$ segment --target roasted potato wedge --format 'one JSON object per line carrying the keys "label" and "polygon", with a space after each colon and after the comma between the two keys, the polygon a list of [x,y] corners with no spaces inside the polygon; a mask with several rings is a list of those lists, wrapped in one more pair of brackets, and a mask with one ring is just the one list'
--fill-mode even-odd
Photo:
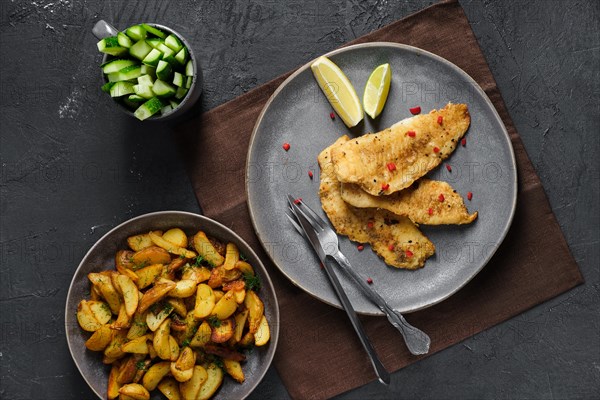
{"label": "roasted potato wedge", "polygon": [[111,310],[105,302],[91,300],[87,302],[90,308],[95,319],[102,324],[106,324],[112,317]]}
{"label": "roasted potato wedge", "polygon": [[[139,251],[152,246],[153,244],[148,234],[140,234],[132,236],[127,238],[127,242],[131,250],[135,252]],[[161,234],[161,232],[157,232],[157,234]]]}
{"label": "roasted potato wedge", "polygon": [[161,236],[157,235],[150,231],[149,235],[153,243],[157,246],[163,249],[172,254],[186,258],[194,258],[197,256],[195,252],[186,249],[182,247],[177,246],[170,242],[166,240]]}
{"label": "roasted potato wedge", "polygon": [[129,330],[127,334],[127,339],[132,340],[141,336],[145,335],[148,329],[146,322],[146,312],[139,312],[139,308],[134,315],[131,322]]}
{"label": "roasted potato wedge", "polygon": [[240,257],[239,251],[237,247],[234,243],[228,243],[226,247],[226,253],[225,260],[223,266],[224,269],[229,270],[234,269],[236,264]]}
{"label": "roasted potato wedge", "polygon": [[187,279],[182,279],[177,282],[176,285],[168,294],[170,297],[179,298],[185,298],[190,296],[196,293],[196,288],[197,284],[195,280]]}
{"label": "roasted potato wedge", "polygon": [[164,307],[162,307],[156,315],[153,311],[148,311],[146,315],[146,323],[148,327],[152,332],[156,331],[163,322],[167,319],[174,309],[171,305],[167,303]]}
{"label": "roasted potato wedge", "polygon": [[152,246],[143,249],[134,253],[132,257],[132,261],[134,265],[134,269],[142,268],[149,265],[158,264],[167,264],[171,261],[171,257],[169,253],[164,249],[158,246]]}
{"label": "roasted potato wedge", "polygon": [[169,341],[170,335],[170,327],[171,321],[170,319],[166,319],[155,332],[153,340],[153,345],[154,349],[159,357],[164,360],[171,360],[171,350]]}
{"label": "roasted potato wedge", "polygon": [[110,359],[118,359],[122,357],[126,354],[121,349],[122,345],[126,342],[126,332],[117,330],[113,332],[113,336],[111,341],[104,351],[104,355]]}
{"label": "roasted potato wedge", "polygon": [[179,298],[167,298],[167,303],[172,306],[175,312],[176,313],[180,316],[184,318],[187,316],[187,310],[184,302],[183,299]]}
{"label": "roasted potato wedge", "polygon": [[236,324],[234,332],[233,341],[238,342],[242,339],[243,330],[246,324],[249,311],[246,309],[235,315],[235,320]]}
{"label": "roasted potato wedge", "polygon": [[142,379],[142,383],[145,388],[149,391],[153,391],[157,387],[160,382],[170,371],[170,362],[166,361],[162,361],[155,364],[150,367]]}
{"label": "roasted potato wedge", "polygon": [[201,387],[207,379],[208,375],[205,368],[199,365],[193,366],[193,372],[192,377],[188,381],[184,382],[179,385],[181,395],[183,400],[195,400],[197,397]]}
{"label": "roasted potato wedge", "polygon": [[121,385],[117,382],[117,377],[119,373],[119,365],[113,364],[110,371],[108,380],[107,389],[107,399],[116,399],[119,395],[119,390]]}
{"label": "roasted potato wedge", "polygon": [[245,377],[240,364],[238,361],[225,359],[224,358],[223,362],[226,372],[235,380],[240,383],[244,383]]}
{"label": "roasted potato wedge", "polygon": [[103,324],[98,321],[95,317],[88,303],[86,300],[82,300],[78,306],[77,315],[77,319],[80,326],[83,329],[90,332],[94,332],[102,327]]}
{"label": "roasted potato wedge", "polygon": [[195,347],[201,347],[209,342],[211,338],[212,330],[208,322],[205,321],[200,324],[190,343],[190,346]]}
{"label": "roasted potato wedge", "polygon": [[144,354],[148,354],[149,350],[148,349],[148,338],[145,334],[144,336],[139,337],[128,342],[122,345],[121,350],[126,353]]}
{"label": "roasted potato wedge", "polygon": [[210,354],[216,355],[222,358],[242,362],[240,361],[245,361],[246,357],[241,353],[232,349],[213,344],[206,344],[203,349],[205,353]]}
{"label": "roasted potato wedge", "polygon": [[159,383],[158,388],[163,395],[169,400],[181,400],[182,398],[179,391],[179,383],[172,378],[165,378]]}
{"label": "roasted potato wedge", "polygon": [[194,313],[195,317],[199,319],[207,317],[212,311],[216,303],[214,293],[211,287],[205,284],[200,284],[197,286],[196,299]]}
{"label": "roasted potato wedge", "polygon": [[187,235],[181,229],[177,228],[173,228],[165,232],[161,237],[173,245],[181,248],[185,248],[188,246],[188,242]]}
{"label": "roasted potato wedge", "polygon": [[163,273],[164,265],[162,264],[153,264],[146,267],[141,268],[135,271],[137,278],[137,285],[139,289],[143,289],[149,286]]}
{"label": "roasted potato wedge", "polygon": [[119,389],[119,393],[130,397],[136,400],[149,400],[150,396],[148,390],[141,385],[135,383],[131,383],[123,386]]}
{"label": "roasted potato wedge", "polygon": [[225,261],[224,257],[219,254],[204,232],[200,231],[193,237],[193,244],[195,249],[207,262],[216,267],[222,265]]}
{"label": "roasted potato wedge", "polygon": [[235,326],[235,320],[231,318],[219,322],[221,323],[217,326],[212,326],[211,341],[215,343],[224,343],[228,341],[233,335]]}
{"label": "roasted potato wedge", "polygon": [[255,292],[251,290],[248,290],[245,299],[244,303],[246,308],[249,312],[248,319],[249,327],[249,331],[254,334],[257,330],[261,321],[263,315],[264,309],[264,305],[263,303]]}
{"label": "roasted potato wedge", "polygon": [[131,322],[131,318],[127,313],[126,308],[124,304],[122,304],[116,321],[111,325],[111,328],[117,330],[121,330],[130,328]]}
{"label": "roasted potato wedge", "polygon": [[176,286],[176,282],[168,282],[166,283],[156,284],[144,294],[140,302],[139,307],[139,312],[144,312],[152,305],[159,301],[163,298]]}
{"label": "roasted potato wedge", "polygon": [[126,359],[122,363],[117,376],[117,382],[122,385],[132,382],[137,372],[137,362],[141,360],[142,358],[138,356],[131,356]]}
{"label": "roasted potato wedge", "polygon": [[132,279],[125,275],[118,275],[117,281],[121,289],[121,291],[125,305],[126,311],[128,316],[132,317],[137,309],[139,299],[138,288]]}
{"label": "roasted potato wedge", "polygon": [[254,271],[252,267],[248,262],[241,260],[239,260],[236,264],[236,269],[237,269],[243,274],[248,274],[253,276],[255,275]]}
{"label": "roasted potato wedge", "polygon": [[101,273],[88,273],[88,278],[92,283],[98,287],[103,297],[108,304],[113,314],[118,314],[121,306],[121,302],[119,294],[113,285],[109,276],[105,275]]}
{"label": "roasted potato wedge", "polygon": [[263,315],[260,321],[258,328],[254,334],[255,338],[255,346],[262,346],[266,344],[270,339],[270,329],[266,317]]}
{"label": "roasted potato wedge", "polygon": [[175,338],[174,337],[170,335],[169,337],[170,361],[174,361],[178,359],[180,351],[179,349],[179,345]]}
{"label": "roasted potato wedge", "polygon": [[121,250],[116,253],[115,262],[116,268],[119,273],[128,276],[135,282],[137,281],[137,276],[133,270],[134,265],[132,261],[132,257],[134,252],[126,250]]}
{"label": "roasted potato wedge", "polygon": [[223,373],[222,369],[215,364],[212,363],[205,367],[207,374],[207,379],[201,387],[199,392],[195,400],[206,400],[210,398],[216,391],[221,385],[223,381]]}
{"label": "roasted potato wedge", "polygon": [[211,313],[213,315],[222,320],[229,318],[236,310],[238,305],[234,296],[234,291],[230,290],[216,303]]}
{"label": "roasted potato wedge", "polygon": [[194,366],[196,359],[196,355],[194,351],[189,347],[185,347],[182,352],[181,351],[177,360],[171,363],[170,368],[171,373],[175,379],[179,382],[185,382],[191,379],[194,371]]}
{"label": "roasted potato wedge", "polygon": [[102,351],[108,346],[112,339],[113,335],[113,330],[109,327],[111,326],[107,324],[103,325],[92,334],[89,339],[85,342],[86,348],[92,351]]}

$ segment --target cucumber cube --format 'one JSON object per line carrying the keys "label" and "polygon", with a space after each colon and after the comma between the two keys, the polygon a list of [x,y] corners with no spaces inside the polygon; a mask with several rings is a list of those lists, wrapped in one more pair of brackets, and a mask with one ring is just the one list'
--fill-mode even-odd
{"label": "cucumber cube", "polygon": [[176,92],[176,88],[163,80],[157,79],[154,83],[152,90],[156,95],[158,97],[172,97]]}
{"label": "cucumber cube", "polygon": [[152,49],[148,55],[144,58],[142,62],[147,65],[154,66],[156,66],[160,60],[161,60],[163,55],[160,51],[156,49]]}
{"label": "cucumber cube", "polygon": [[179,103],[171,99],[169,99],[169,103],[173,109],[177,108],[179,105]]}
{"label": "cucumber cube", "polygon": [[133,94],[129,95],[128,99],[130,102],[134,102],[138,103],[145,102],[146,100],[146,99],[136,94]]}
{"label": "cucumber cube", "polygon": [[139,85],[134,85],[134,90],[135,94],[143,98],[148,99],[149,99],[155,96],[155,95],[152,89],[152,85],[138,84]]}
{"label": "cucumber cube", "polygon": [[154,81],[154,78],[151,76],[147,74],[138,77],[137,79],[137,83],[143,85],[153,85]]}
{"label": "cucumber cube", "polygon": [[124,68],[132,65],[136,65],[138,63],[134,60],[126,59],[115,59],[117,60],[112,60],[105,63],[101,65],[101,67],[104,73],[107,74],[114,72],[116,72]]}
{"label": "cucumber cube", "polygon": [[98,50],[103,53],[115,56],[121,55],[127,52],[127,48],[120,46],[117,37],[108,37],[101,40],[97,43]]}
{"label": "cucumber cube", "polygon": [[102,91],[106,93],[110,93],[110,89],[114,86],[116,82],[106,82],[101,88]]}
{"label": "cucumber cube", "polygon": [[111,97],[120,97],[126,95],[128,95],[134,93],[133,84],[128,82],[120,81],[121,82],[117,82],[111,87],[110,92]]}
{"label": "cucumber cube", "polygon": [[172,112],[173,108],[169,105],[165,105],[161,110],[161,115],[165,115],[171,112]]}
{"label": "cucumber cube", "polygon": [[171,34],[165,38],[165,45],[166,45],[172,49],[175,53],[179,52],[183,46],[181,42],[175,35]]}
{"label": "cucumber cube", "polygon": [[140,25],[134,25],[127,29],[126,32],[127,36],[128,36],[133,40],[137,42],[146,38],[146,30]]}
{"label": "cucumber cube", "polygon": [[165,81],[169,81],[172,75],[172,70],[171,65],[167,62],[163,60],[160,60],[157,66],[156,73],[156,74],[158,78]]}
{"label": "cucumber cube", "polygon": [[141,26],[149,33],[159,38],[163,39],[168,35],[162,31],[161,30],[150,25],[145,23],[141,24]]}
{"label": "cucumber cube", "polygon": [[153,78],[157,77],[156,76],[156,68],[145,64],[141,65],[141,71],[142,75],[149,75]]}
{"label": "cucumber cube", "polygon": [[134,114],[138,119],[143,121],[156,113],[162,109],[163,105],[160,99],[153,97],[140,106],[135,112]]}
{"label": "cucumber cube", "polygon": [[153,49],[145,40],[141,40],[133,44],[129,50],[129,53],[134,57],[140,60],[143,60]]}
{"label": "cucumber cube", "polygon": [[178,87],[184,87],[184,79],[183,75],[177,72],[174,72],[173,84]]}
{"label": "cucumber cube", "polygon": [[175,60],[182,66],[184,66],[185,65],[188,58],[188,51],[186,47],[183,47],[175,56]]}
{"label": "cucumber cube", "polygon": [[189,60],[186,65],[185,70],[185,75],[188,76],[193,76],[194,74],[194,70],[192,60]]}
{"label": "cucumber cube", "polygon": [[130,38],[125,34],[121,32],[120,31],[117,35],[117,38],[119,45],[125,48],[129,48],[132,46],[132,42]]}
{"label": "cucumber cube", "polygon": [[187,89],[190,89],[192,85],[193,79],[193,77],[191,76],[187,77],[186,78],[186,82],[184,87]]}
{"label": "cucumber cube", "polygon": [[164,44],[164,40],[163,40],[159,38],[150,38],[146,39],[146,41],[151,47],[156,48],[160,44]]}
{"label": "cucumber cube", "polygon": [[125,81],[138,78],[141,74],[141,65],[132,65],[122,69],[118,71],[107,75],[109,82]]}
{"label": "cucumber cube", "polygon": [[181,100],[185,97],[188,92],[188,89],[182,88],[180,87],[176,89],[175,97],[177,100]]}

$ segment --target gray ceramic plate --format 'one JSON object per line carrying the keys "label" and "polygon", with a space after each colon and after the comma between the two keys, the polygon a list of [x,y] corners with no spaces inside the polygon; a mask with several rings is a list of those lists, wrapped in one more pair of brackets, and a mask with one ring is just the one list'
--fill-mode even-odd
{"label": "gray ceramic plate", "polygon": [[[153,229],[164,230],[174,227],[181,227],[188,235],[202,230],[211,236],[237,244],[241,252],[246,255],[250,263],[261,278],[263,286],[259,294],[265,305],[265,313],[270,323],[271,333],[270,342],[264,347],[258,348],[251,353],[243,367],[246,381],[241,385],[227,377],[217,393],[219,398],[244,398],[252,392],[262,379],[270,365],[277,347],[279,328],[279,313],[277,301],[272,283],[264,267],[252,249],[236,234],[228,228],[213,220],[193,213],[174,211],[165,211],[142,215],[122,223],[103,236],[86,254],[75,273],[68,292],[65,313],[66,335],[71,354],[80,372],[93,391],[101,398],[106,398],[106,387],[110,368],[102,364],[102,354],[86,350],[84,343],[90,335],[79,327],[76,316],[76,309],[80,300],[89,298],[89,282],[87,278],[88,273],[101,270],[114,268],[114,256],[117,250],[127,248],[126,237]],[[151,398],[156,400],[165,398],[157,390]]]}
{"label": "gray ceramic plate", "polygon": [[[362,99],[364,85],[373,69],[382,63],[390,63],[393,72],[391,88],[383,113],[374,121],[367,117],[364,123],[349,131],[338,117],[332,121],[329,115],[332,110],[313,77],[309,62],[291,75],[273,94],[256,122],[248,153],[246,182],[249,208],[254,226],[260,240],[275,264],[296,285],[325,302],[339,307],[339,302],[309,246],[296,232],[284,215],[286,208],[285,193],[301,198],[324,217],[318,196],[319,170],[316,159],[319,152],[345,133],[354,136],[381,130],[411,115],[408,108],[419,105],[425,114],[450,102],[467,104],[472,118],[471,127],[466,135],[467,147],[459,146],[447,162],[452,166],[451,174],[443,166],[431,172],[429,177],[447,181],[465,197],[468,191],[473,192],[473,200],[466,202],[470,211],[479,211],[479,219],[470,226],[421,227],[436,246],[436,254],[427,261],[425,267],[416,271],[399,270],[387,266],[366,246],[364,251],[358,253],[356,244],[341,236],[340,247],[355,269],[374,280],[373,286],[397,311],[406,312],[418,310],[442,301],[457,291],[478,273],[489,260],[506,235],[514,214],[517,189],[515,159],[509,137],[493,105],[477,83],[463,71],[445,59],[417,48],[391,43],[371,43],[347,47],[327,54],[346,74]],[[365,314],[381,315],[380,311],[368,301],[347,278],[342,282],[356,310]],[[281,147],[287,141],[292,147],[286,153]],[[308,170],[314,171],[314,180],[308,177]]]}

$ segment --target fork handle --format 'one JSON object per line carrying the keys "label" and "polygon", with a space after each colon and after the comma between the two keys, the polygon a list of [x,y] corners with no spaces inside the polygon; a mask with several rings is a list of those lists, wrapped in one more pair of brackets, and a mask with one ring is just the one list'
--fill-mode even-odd
{"label": "fork handle", "polygon": [[367,335],[366,334],[360,321],[333,269],[326,258],[323,263],[327,275],[344,309],[350,320],[352,325],[358,336],[364,348],[368,355],[379,380],[386,385],[390,383],[390,375],[384,367],[378,357]]}
{"label": "fork handle", "polygon": [[332,256],[336,261],[359,286],[367,297],[383,311],[387,316],[391,324],[399,330],[403,337],[407,347],[410,352],[415,355],[419,355],[428,353],[431,341],[429,336],[425,333],[407,322],[401,313],[397,312],[375,291],[370,287],[366,281],[352,268],[350,263],[343,253],[339,250]]}

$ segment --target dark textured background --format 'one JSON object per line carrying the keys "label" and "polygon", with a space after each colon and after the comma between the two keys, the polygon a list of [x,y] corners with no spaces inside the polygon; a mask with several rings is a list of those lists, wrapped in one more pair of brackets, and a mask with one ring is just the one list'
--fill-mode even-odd
{"label": "dark textured background", "polygon": [[[69,0],[2,1],[0,37],[1,153],[0,398],[5,399],[87,399],[93,397],[71,360],[64,337],[63,308],[70,279],[82,255],[106,231],[123,220],[150,211],[170,209],[200,211],[167,126],[139,123],[116,111],[109,98],[100,92],[99,55],[95,50],[95,39],[89,31],[96,20],[103,18],[122,28],[142,20],[167,24],[187,36],[199,56],[205,79],[201,108],[206,111],[345,42],[431,4],[428,0],[388,1],[287,1],[268,0],[245,2],[140,1],[136,2]],[[373,383],[339,397],[345,399],[382,398],[593,398],[600,392],[599,168],[600,40],[600,3],[594,0],[476,1],[461,1],[534,165],[539,174],[570,247],[586,279],[586,284],[492,329],[394,374],[390,388]],[[273,368],[252,398],[287,398],[287,394]]]}

